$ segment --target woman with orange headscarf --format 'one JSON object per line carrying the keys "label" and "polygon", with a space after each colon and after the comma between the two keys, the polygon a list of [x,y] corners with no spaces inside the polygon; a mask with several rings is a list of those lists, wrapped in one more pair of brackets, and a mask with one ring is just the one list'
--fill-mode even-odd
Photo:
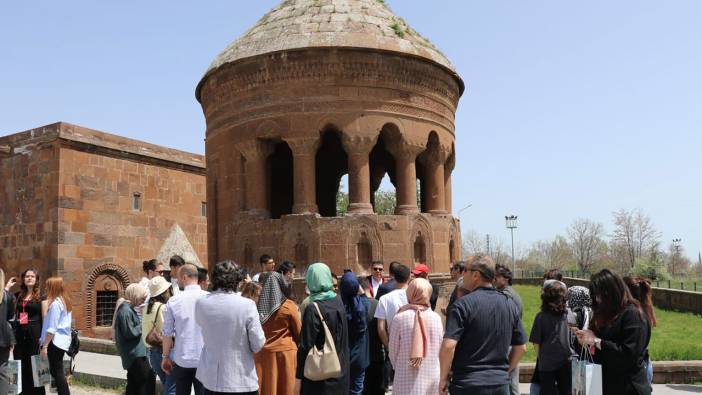
{"label": "woman with orange headscarf", "polygon": [[439,353],[443,335],[443,329],[440,316],[430,309],[430,300],[432,292],[432,287],[428,280],[417,278],[410,283],[406,291],[408,304],[402,307],[394,317],[390,334],[389,349],[389,356],[395,371],[393,386],[393,393],[408,395],[414,394],[421,395],[433,393],[439,393],[440,372]]}

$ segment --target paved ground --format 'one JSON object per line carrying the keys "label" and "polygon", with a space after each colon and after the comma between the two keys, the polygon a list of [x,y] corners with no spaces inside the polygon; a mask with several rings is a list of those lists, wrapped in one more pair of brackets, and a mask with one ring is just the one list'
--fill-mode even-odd
{"label": "paved ground", "polygon": [[[91,353],[82,351],[78,354],[76,362],[76,371],[80,373],[126,380],[126,371],[122,369],[120,358],[115,356]],[[654,385],[653,394],[657,395],[702,394],[702,385],[674,385]],[[108,395],[119,394],[114,390],[105,390],[83,385],[71,386],[71,391],[72,395]],[[521,384],[520,387],[522,394],[529,394],[529,384]]]}

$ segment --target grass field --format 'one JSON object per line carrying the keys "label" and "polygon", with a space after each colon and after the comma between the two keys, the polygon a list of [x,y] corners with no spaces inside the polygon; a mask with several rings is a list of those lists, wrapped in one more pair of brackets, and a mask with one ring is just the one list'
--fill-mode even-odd
{"label": "grass field", "polygon": [[[649,349],[653,361],[692,360],[702,360],[702,317],[689,313],[683,313],[656,309],[658,324],[654,329]],[[531,330],[533,320],[541,305],[540,296],[540,288],[536,286],[516,285],[515,289],[523,299],[524,307],[524,315],[523,322],[528,337]],[[534,362],[536,358],[533,348],[529,343],[528,352],[522,361],[526,362]]]}

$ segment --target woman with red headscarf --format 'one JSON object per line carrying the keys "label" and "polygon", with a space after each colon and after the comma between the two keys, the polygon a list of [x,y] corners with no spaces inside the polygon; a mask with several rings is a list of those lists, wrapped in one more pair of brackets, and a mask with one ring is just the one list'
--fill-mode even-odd
{"label": "woman with red headscarf", "polygon": [[406,291],[408,304],[402,307],[394,317],[390,334],[389,349],[389,356],[395,371],[393,386],[393,393],[408,395],[415,394],[419,395],[439,393],[440,372],[439,353],[443,335],[443,329],[440,316],[430,309],[430,300],[432,293],[432,287],[428,280],[417,278],[410,283]]}

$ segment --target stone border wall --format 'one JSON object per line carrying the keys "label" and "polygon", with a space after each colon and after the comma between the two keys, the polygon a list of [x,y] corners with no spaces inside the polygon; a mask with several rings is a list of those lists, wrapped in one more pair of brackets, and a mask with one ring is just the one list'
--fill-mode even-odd
{"label": "stone border wall", "polygon": [[[702,315],[702,293],[696,292],[653,287],[653,301],[655,306],[663,309],[684,312],[690,312],[695,314]],[[544,281],[539,278],[530,278],[526,279],[514,279],[513,284],[534,285],[541,285]],[[564,282],[569,286],[579,285],[587,287],[589,284],[589,280],[570,278],[565,278]]]}

